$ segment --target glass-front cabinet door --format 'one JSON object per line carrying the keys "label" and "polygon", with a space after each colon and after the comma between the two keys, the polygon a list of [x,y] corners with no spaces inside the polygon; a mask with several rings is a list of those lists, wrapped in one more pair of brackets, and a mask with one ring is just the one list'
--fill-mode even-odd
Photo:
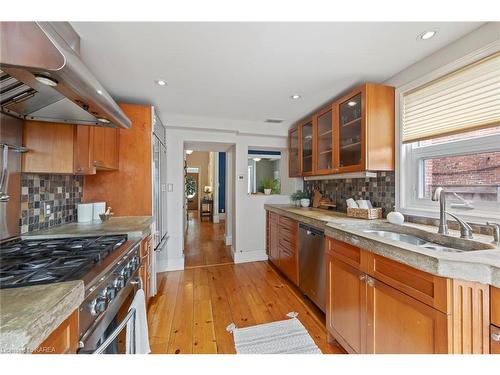
{"label": "glass-front cabinet door", "polygon": [[364,147],[364,113],[363,92],[359,92],[346,100],[341,102],[338,107],[339,125],[339,165],[341,171],[355,171],[362,168]]}
{"label": "glass-front cabinet door", "polygon": [[301,176],[301,164],[300,145],[299,130],[301,129],[297,126],[289,130],[289,177],[297,177]]}
{"label": "glass-front cabinet door", "polygon": [[301,125],[301,139],[302,173],[304,175],[311,175],[313,172],[313,124],[311,120]]}
{"label": "glass-front cabinet door", "polygon": [[337,159],[335,149],[335,140],[336,132],[334,124],[334,117],[331,105],[329,108],[323,110],[315,116],[315,124],[316,128],[315,131],[316,141],[315,145],[316,161],[314,172],[316,174],[324,174],[333,173],[337,166]]}

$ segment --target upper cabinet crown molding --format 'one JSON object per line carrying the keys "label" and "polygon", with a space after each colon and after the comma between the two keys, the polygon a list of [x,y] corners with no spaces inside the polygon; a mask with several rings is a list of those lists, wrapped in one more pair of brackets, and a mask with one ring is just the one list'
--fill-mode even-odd
{"label": "upper cabinet crown molding", "polygon": [[[394,171],[395,145],[395,112],[394,91],[393,87],[370,83],[365,83],[341,97],[336,99],[329,105],[316,112],[312,117],[292,127],[289,131],[290,165],[290,177],[328,175],[338,173],[373,171]],[[294,138],[298,136],[298,143]]]}

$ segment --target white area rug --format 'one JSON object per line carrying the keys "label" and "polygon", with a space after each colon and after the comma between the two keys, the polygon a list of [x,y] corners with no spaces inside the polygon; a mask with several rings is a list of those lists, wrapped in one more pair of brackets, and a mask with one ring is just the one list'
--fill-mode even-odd
{"label": "white area rug", "polygon": [[228,331],[233,333],[235,344],[237,354],[321,354],[320,350],[316,345],[301,322],[296,318],[298,314],[293,312],[287,314],[291,319],[284,320],[243,328],[237,328],[234,324],[230,324],[227,328]]}

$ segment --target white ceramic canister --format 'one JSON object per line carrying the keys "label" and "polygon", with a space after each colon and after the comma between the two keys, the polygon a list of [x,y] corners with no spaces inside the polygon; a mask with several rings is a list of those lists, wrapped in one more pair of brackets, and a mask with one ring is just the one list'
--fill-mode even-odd
{"label": "white ceramic canister", "polygon": [[301,199],[300,202],[301,206],[304,207],[309,207],[310,203],[310,199],[306,198],[305,199]]}
{"label": "white ceramic canister", "polygon": [[104,202],[94,202],[93,205],[93,220],[96,221],[100,221],[100,217],[99,216],[100,214],[104,214],[106,210],[106,203]]}
{"label": "white ceramic canister", "polygon": [[77,205],[77,221],[80,223],[91,222],[93,219],[93,203],[82,203]]}
{"label": "white ceramic canister", "polygon": [[402,225],[404,222],[404,215],[401,213],[396,211],[392,211],[387,215],[387,219],[391,224]]}

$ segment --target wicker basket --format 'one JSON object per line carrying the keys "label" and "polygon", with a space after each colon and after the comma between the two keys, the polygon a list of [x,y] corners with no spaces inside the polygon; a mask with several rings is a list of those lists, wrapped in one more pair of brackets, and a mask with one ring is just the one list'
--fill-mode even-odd
{"label": "wicker basket", "polygon": [[356,218],[367,219],[371,220],[374,219],[381,219],[382,217],[382,208],[362,209],[364,208],[347,208],[347,216]]}

